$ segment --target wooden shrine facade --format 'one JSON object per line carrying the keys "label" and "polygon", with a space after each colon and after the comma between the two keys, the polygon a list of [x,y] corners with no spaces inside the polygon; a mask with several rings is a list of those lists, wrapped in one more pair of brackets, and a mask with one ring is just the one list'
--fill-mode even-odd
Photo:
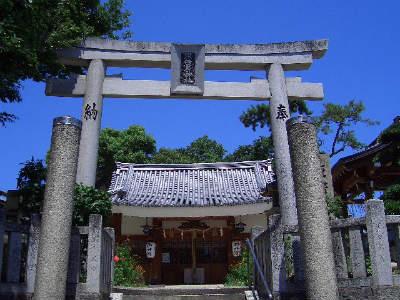
{"label": "wooden shrine facade", "polygon": [[[112,195],[113,209],[111,224],[115,229],[117,242],[130,246],[132,253],[140,257],[141,263],[145,270],[146,282],[156,284],[176,284],[199,283],[210,284],[223,283],[229,267],[241,258],[234,253],[233,244],[240,242],[243,247],[253,225],[266,226],[266,212],[271,211],[272,199],[267,195],[274,184],[274,176],[271,160],[255,162],[170,165],[151,165],[117,164],[109,191]],[[149,242],[153,242],[156,246],[154,258],[147,258],[145,246]]]}
{"label": "wooden shrine facade", "polygon": [[[367,199],[372,199],[374,191],[382,191],[391,185],[396,183],[400,175],[400,168],[394,161],[389,161],[382,163],[373,161],[376,155],[392,147],[390,143],[385,144],[376,142],[379,139],[375,139],[366,150],[357,153],[352,155],[341,158],[332,168],[332,178],[335,195],[339,196],[344,200],[346,205],[354,203],[363,203]],[[363,193],[365,194],[365,198],[356,199]],[[393,123],[400,122],[399,117],[396,117]]]}

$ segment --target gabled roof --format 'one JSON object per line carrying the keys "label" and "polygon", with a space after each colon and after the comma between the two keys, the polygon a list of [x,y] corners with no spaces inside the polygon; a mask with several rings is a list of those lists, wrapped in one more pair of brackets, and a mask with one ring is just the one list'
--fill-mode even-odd
{"label": "gabled roof", "polygon": [[274,183],[274,176],[271,159],[262,161],[254,161],[231,163],[170,164],[141,164],[117,163],[117,168],[113,175],[110,189],[112,204],[116,205],[150,207],[195,207],[237,205],[268,202],[272,199],[264,196],[268,185]]}

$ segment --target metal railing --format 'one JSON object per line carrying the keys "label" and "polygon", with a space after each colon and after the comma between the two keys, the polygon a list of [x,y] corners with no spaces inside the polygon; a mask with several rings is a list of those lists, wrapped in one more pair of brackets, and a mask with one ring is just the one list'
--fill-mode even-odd
{"label": "metal railing", "polygon": [[246,242],[249,248],[252,255],[254,264],[256,268],[254,269],[257,270],[258,274],[260,277],[266,292],[269,299],[273,299],[272,294],[268,286],[267,282],[259,264],[258,259],[253,248],[251,243],[249,239],[246,239]]}

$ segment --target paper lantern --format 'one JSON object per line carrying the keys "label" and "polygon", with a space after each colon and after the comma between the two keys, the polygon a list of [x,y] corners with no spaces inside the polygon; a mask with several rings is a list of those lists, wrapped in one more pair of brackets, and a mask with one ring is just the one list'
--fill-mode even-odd
{"label": "paper lantern", "polygon": [[154,242],[147,242],[146,245],[146,254],[147,258],[153,258],[155,257],[156,243]]}
{"label": "paper lantern", "polygon": [[234,257],[237,257],[241,255],[241,241],[232,241],[232,252]]}

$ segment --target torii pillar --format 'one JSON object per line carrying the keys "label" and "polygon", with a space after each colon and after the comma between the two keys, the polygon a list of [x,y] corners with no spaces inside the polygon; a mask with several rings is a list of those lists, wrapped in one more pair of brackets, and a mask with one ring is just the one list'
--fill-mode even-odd
{"label": "torii pillar", "polygon": [[268,80],[271,94],[270,105],[271,128],[273,140],[275,156],[274,157],[275,161],[279,198],[282,224],[289,225],[297,225],[298,221],[297,216],[296,202],[290,156],[289,150],[288,137],[286,127],[286,121],[289,117],[289,107],[286,84],[283,68],[281,64],[274,63],[269,66],[268,73]]}
{"label": "torii pillar", "polygon": [[93,59],[90,62],[86,78],[86,83],[85,92],[81,115],[82,129],[79,152],[78,164],[76,180],[77,184],[82,184],[86,186],[95,186],[98,155],[99,140],[103,102],[103,84],[105,76],[106,68],[104,61],[99,59]]}

